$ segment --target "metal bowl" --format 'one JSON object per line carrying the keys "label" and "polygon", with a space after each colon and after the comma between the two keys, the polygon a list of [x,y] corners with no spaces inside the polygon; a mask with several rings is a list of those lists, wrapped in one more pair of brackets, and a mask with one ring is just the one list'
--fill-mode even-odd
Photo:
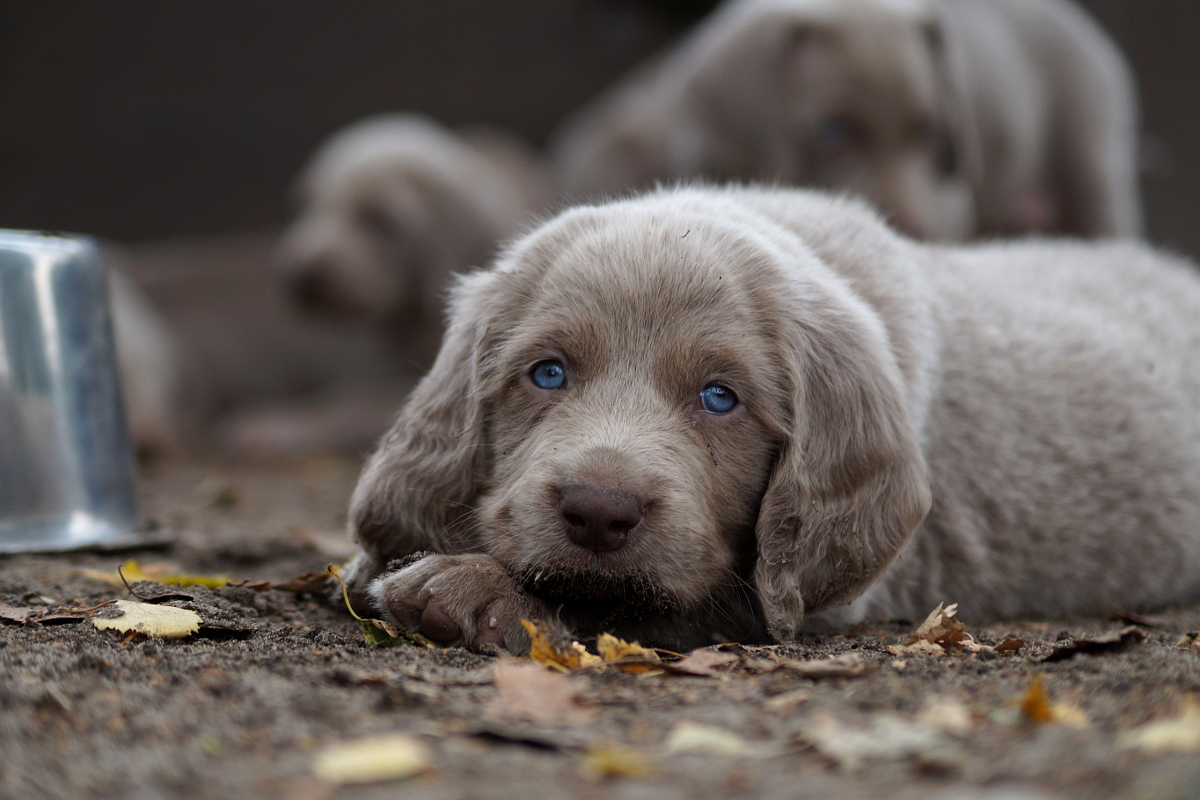
{"label": "metal bowl", "polygon": [[128,539],[138,523],[133,478],[133,457],[121,395],[105,274],[95,245],[88,239],[0,230],[0,552],[45,551],[118,543]]}

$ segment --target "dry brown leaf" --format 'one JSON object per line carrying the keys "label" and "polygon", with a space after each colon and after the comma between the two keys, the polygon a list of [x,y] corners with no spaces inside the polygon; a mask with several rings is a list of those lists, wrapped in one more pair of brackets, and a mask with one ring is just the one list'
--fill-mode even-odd
{"label": "dry brown leaf", "polygon": [[44,609],[36,609],[28,607],[14,607],[0,602],[0,620],[4,620],[12,623],[23,624],[29,619],[30,615],[37,613]]}
{"label": "dry brown leaf", "polygon": [[1200,632],[1190,632],[1182,635],[1175,643],[1175,647],[1182,649],[1195,649],[1200,648]]}
{"label": "dry brown leaf", "polygon": [[783,716],[791,713],[799,706],[809,702],[811,695],[808,689],[801,688],[788,691],[765,700],[762,706],[768,711]]}
{"label": "dry brown leaf", "polygon": [[330,589],[330,573],[326,571],[305,573],[286,582],[273,584],[273,588],[294,593],[301,593],[324,594]]}
{"label": "dry brown leaf", "polygon": [[194,611],[168,606],[117,600],[114,605],[123,614],[114,618],[95,618],[91,621],[97,629],[108,629],[160,638],[181,638],[199,631],[201,616]]}
{"label": "dry brown leaf", "polygon": [[1008,639],[994,647],[977,642],[956,617],[958,607],[957,603],[944,607],[941,603],[933,610],[905,644],[888,646],[887,651],[893,655],[902,656],[922,654],[931,655],[944,655],[962,650],[981,657],[993,657],[997,655],[1013,655],[1025,644],[1021,639]]}
{"label": "dry brown leaf", "polygon": [[664,664],[667,671],[672,673],[705,677],[716,677],[727,675],[729,671],[717,668],[726,667],[739,661],[739,657],[735,654],[702,649],[693,651],[681,660]]}
{"label": "dry brown leaf", "polygon": [[1050,662],[1068,659],[1080,654],[1093,654],[1119,652],[1145,640],[1145,635],[1139,628],[1131,627],[1122,630],[1076,639],[1069,644],[1057,647],[1041,661]]}
{"label": "dry brown leaf", "polygon": [[865,663],[860,653],[848,652],[832,657],[802,661],[779,659],[777,663],[778,667],[797,673],[803,677],[815,680],[827,678],[858,677],[874,670],[874,665]]}
{"label": "dry brown leaf", "polygon": [[562,673],[547,671],[538,665],[525,662],[501,661],[496,666],[493,679],[498,693],[485,710],[483,717],[509,723],[525,722],[548,727],[563,727],[591,723],[599,713],[594,706],[584,704],[581,700],[584,685]]}
{"label": "dry brown leaf", "polygon": [[567,670],[575,670],[599,665],[603,662],[600,657],[589,653],[583,645],[575,641],[568,641],[560,643],[552,643],[547,635],[533,622],[524,619],[520,621],[531,638],[530,658],[535,662]]}

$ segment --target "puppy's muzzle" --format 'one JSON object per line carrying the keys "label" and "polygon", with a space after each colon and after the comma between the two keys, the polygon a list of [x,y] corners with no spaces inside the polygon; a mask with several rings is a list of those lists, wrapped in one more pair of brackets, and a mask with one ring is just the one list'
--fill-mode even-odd
{"label": "puppy's muzzle", "polygon": [[565,487],[560,494],[559,511],[567,536],[573,543],[594,553],[610,552],[622,549],[639,526],[645,514],[645,504],[637,495],[626,490],[600,484],[579,484]]}

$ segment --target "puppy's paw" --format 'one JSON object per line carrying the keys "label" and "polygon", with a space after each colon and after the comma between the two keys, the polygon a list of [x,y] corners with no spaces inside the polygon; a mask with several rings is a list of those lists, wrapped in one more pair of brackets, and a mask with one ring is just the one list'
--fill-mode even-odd
{"label": "puppy's paw", "polygon": [[455,556],[432,554],[411,562],[401,564],[397,570],[383,575],[370,584],[369,593],[384,616],[408,633],[419,633],[444,646],[461,645],[480,652],[495,652],[501,649],[513,654],[528,654],[531,642],[519,620],[545,618],[545,606],[522,592],[501,565],[490,556],[472,554]]}

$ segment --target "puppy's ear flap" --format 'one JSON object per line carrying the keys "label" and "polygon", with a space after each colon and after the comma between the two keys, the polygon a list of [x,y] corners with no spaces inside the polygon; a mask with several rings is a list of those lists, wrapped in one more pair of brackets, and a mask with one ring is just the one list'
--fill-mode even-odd
{"label": "puppy's ear flap", "polygon": [[479,490],[485,456],[483,425],[484,411],[482,365],[496,302],[491,290],[499,276],[491,272],[478,272],[462,278],[453,295],[449,324],[442,347],[429,373],[419,382],[393,426],[366,465],[351,500],[349,522],[352,536],[362,545],[367,556],[381,568],[388,561],[423,549],[454,553],[469,545],[469,527],[464,524]]}
{"label": "puppy's ear flap", "polygon": [[905,402],[901,373],[877,319],[864,313],[817,313],[810,319],[793,323],[795,353],[788,355],[794,371],[787,433],[761,506],[756,530],[758,555],[754,578],[769,631],[778,642],[794,639],[806,614],[855,597],[887,568],[929,509],[931,498],[926,464]]}

